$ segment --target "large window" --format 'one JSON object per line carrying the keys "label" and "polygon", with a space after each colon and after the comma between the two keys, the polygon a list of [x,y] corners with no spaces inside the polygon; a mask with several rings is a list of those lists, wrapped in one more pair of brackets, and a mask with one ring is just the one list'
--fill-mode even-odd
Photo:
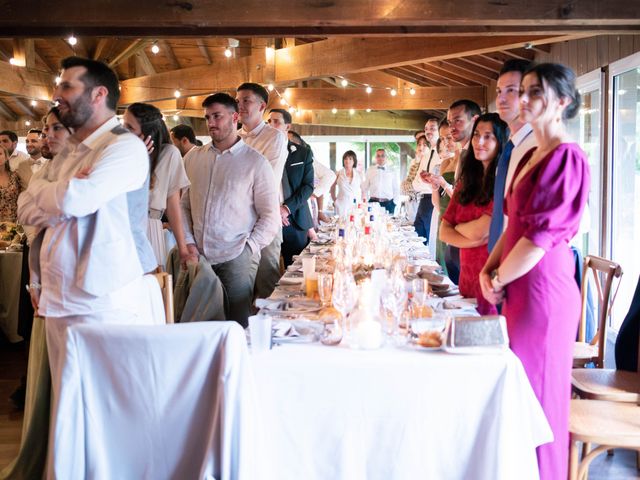
{"label": "large window", "polygon": [[580,237],[576,243],[585,255],[589,254],[600,255],[601,251],[602,197],[602,150],[601,133],[602,73],[599,69],[578,78],[577,83],[582,99],[581,107],[579,113],[568,125],[573,138],[581,147],[587,155],[590,167],[591,179],[591,186],[587,209],[583,219]]}
{"label": "large window", "polygon": [[612,259],[621,264],[624,274],[615,305],[612,327],[617,331],[629,307],[640,273],[640,255],[637,251],[640,247],[640,150],[638,144],[640,137],[640,53],[610,65],[612,120],[612,162],[611,246]]}

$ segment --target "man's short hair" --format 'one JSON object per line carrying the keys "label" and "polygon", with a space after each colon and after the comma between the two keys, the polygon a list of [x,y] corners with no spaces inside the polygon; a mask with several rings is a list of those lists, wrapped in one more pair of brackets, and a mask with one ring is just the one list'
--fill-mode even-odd
{"label": "man's short hair", "polygon": [[385,155],[386,157],[386,150],[383,148],[377,148],[375,152],[376,154],[380,151],[382,151]]}
{"label": "man's short hair", "polygon": [[479,105],[475,102],[471,100],[465,99],[461,99],[463,100],[458,100],[454,102],[450,105],[449,110],[463,106],[465,112],[469,118],[481,114],[481,109]]}
{"label": "man's short hair", "polygon": [[277,109],[272,109],[268,112],[271,113],[278,113],[282,114],[285,124],[290,125],[292,122],[292,117],[290,113],[287,110],[283,109],[275,108]]}
{"label": "man's short hair", "polygon": [[507,73],[512,72],[519,72],[522,76],[533,64],[533,62],[527,60],[521,59],[510,59],[505,61],[501,69],[499,74],[500,76]]}
{"label": "man's short hair", "polygon": [[439,119],[437,117],[433,116],[430,116],[426,119],[425,124],[425,125],[430,122],[436,122],[437,125],[439,123]]}
{"label": "man's short hair", "polygon": [[238,112],[238,107],[236,99],[226,93],[220,92],[211,95],[206,98],[202,103],[202,108],[207,108],[214,104],[220,104],[227,107],[235,112]]}
{"label": "man's short hair", "polygon": [[441,120],[438,126],[438,130],[444,127],[449,127],[450,125],[447,119],[445,118]]}
{"label": "man's short hair", "polygon": [[4,135],[10,137],[8,138],[12,141],[10,142],[16,142],[18,141],[18,137],[16,133],[12,131],[8,130],[3,130],[5,131],[0,131],[0,136]]}
{"label": "man's short hair", "polygon": [[115,111],[120,97],[120,93],[118,79],[116,74],[109,66],[102,62],[75,56],[71,56],[62,60],[61,65],[61,69],[69,69],[75,67],[84,67],[86,70],[85,74],[80,77],[86,88],[93,88],[99,86],[104,86],[108,91],[106,102],[108,108]]}
{"label": "man's short hair", "polygon": [[268,91],[264,87],[259,84],[247,82],[242,84],[237,88],[237,92],[244,90],[249,90],[258,96],[263,100],[265,104],[268,103],[269,96]]}
{"label": "man's short hair", "polygon": [[190,126],[184,124],[180,124],[173,127],[170,131],[179,141],[186,137],[192,145],[196,143],[196,138],[195,134],[193,130]]}
{"label": "man's short hair", "polygon": [[31,128],[27,133],[27,134],[31,134],[36,133],[34,134],[40,135],[42,134],[42,130],[37,128]]}

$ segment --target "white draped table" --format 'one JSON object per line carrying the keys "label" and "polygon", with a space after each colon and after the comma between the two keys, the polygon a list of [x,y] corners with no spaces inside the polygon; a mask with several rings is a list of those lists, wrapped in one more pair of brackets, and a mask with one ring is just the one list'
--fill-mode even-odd
{"label": "white draped table", "polygon": [[252,355],[259,402],[268,440],[264,447],[271,462],[272,472],[265,472],[264,478],[317,480],[466,479],[481,480],[516,479],[538,479],[535,447],[551,440],[551,431],[519,360],[511,351],[493,355],[456,355],[439,352],[392,348],[370,351],[351,350],[347,347],[328,347],[317,344],[274,346],[272,351]]}

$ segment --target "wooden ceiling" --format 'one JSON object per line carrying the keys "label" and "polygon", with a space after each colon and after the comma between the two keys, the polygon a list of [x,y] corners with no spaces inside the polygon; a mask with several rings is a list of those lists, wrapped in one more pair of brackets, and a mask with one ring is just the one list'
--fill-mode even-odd
{"label": "wooden ceiling", "polygon": [[[484,106],[488,105],[502,62],[513,57],[533,60],[538,52],[548,52],[553,43],[602,34],[638,34],[640,30],[637,2],[622,0],[579,0],[504,1],[468,0],[463,3],[422,0],[316,0],[259,2],[254,0],[232,3],[208,0],[190,1],[105,0],[87,8],[85,1],[69,0],[54,3],[32,0],[26,9],[21,1],[3,1],[4,14],[0,19],[0,61],[0,127],[22,129],[26,120],[38,120],[46,111],[61,58],[75,54],[105,61],[116,70],[122,82],[122,106],[137,101],[153,102],[167,113],[200,118],[202,97],[214,91],[231,91],[244,80],[275,85],[270,105],[296,108],[296,121],[337,125],[352,124],[412,130],[423,121],[425,114],[443,112],[454,99],[471,98]],[[73,34],[79,41],[73,46],[66,40]],[[223,55],[231,44],[231,58]]]}

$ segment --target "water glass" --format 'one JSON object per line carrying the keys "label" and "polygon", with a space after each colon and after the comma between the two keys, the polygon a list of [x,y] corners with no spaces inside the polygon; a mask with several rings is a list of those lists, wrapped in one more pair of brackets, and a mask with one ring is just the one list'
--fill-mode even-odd
{"label": "water glass", "polygon": [[251,342],[251,350],[255,353],[267,351],[271,349],[272,341],[272,320],[270,316],[261,314],[248,317]]}
{"label": "water glass", "polygon": [[318,292],[322,307],[327,307],[331,304],[333,284],[333,275],[329,273],[317,273],[317,286]]}

